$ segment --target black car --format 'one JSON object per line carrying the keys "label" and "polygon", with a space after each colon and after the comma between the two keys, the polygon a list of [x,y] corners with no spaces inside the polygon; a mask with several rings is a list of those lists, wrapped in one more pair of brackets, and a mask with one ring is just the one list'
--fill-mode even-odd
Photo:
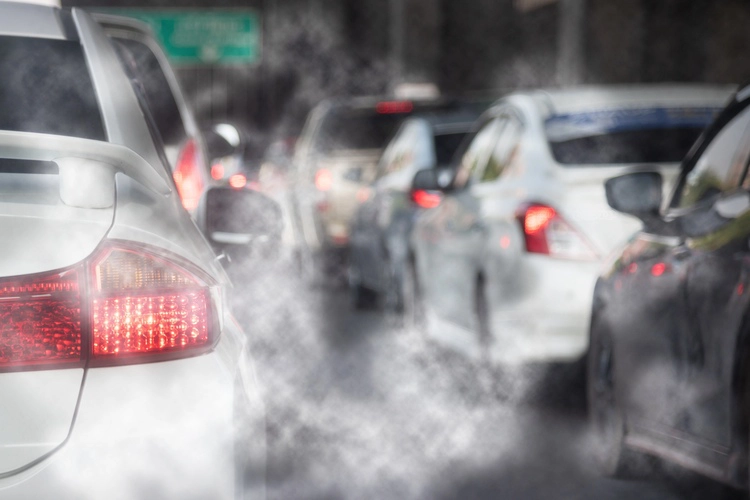
{"label": "black car", "polygon": [[403,308],[405,287],[409,287],[408,264],[410,256],[409,240],[414,218],[420,209],[433,208],[440,202],[440,193],[412,189],[412,181],[418,171],[436,168],[446,171],[447,179],[452,179],[452,159],[483,110],[483,105],[458,106],[413,117],[404,122],[386,148],[379,162],[374,182],[361,195],[361,203],[352,223],[350,249],[349,287],[354,308],[372,305],[380,298],[384,298],[386,307],[399,313]]}
{"label": "black car", "polygon": [[638,172],[611,179],[605,185],[608,202],[614,209],[641,218],[645,227],[635,234],[598,281],[594,293],[588,366],[588,392],[590,417],[599,442],[603,468],[609,475],[622,475],[646,455],[654,455],[734,486],[748,488],[748,442],[750,431],[750,177],[750,85],[739,90],[709,128],[700,137],[683,162],[669,202],[662,208],[660,175],[653,172]]}

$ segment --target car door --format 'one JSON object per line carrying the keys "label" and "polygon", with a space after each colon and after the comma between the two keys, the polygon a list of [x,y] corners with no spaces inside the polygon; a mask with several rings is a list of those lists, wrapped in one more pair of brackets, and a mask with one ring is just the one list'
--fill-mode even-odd
{"label": "car door", "polygon": [[385,286],[385,271],[387,259],[385,241],[392,200],[396,192],[406,192],[409,183],[397,182],[413,161],[413,152],[414,130],[408,123],[402,126],[384,151],[378,166],[376,178],[367,193],[368,199],[362,203],[357,215],[355,241],[352,242],[358,271],[363,284],[377,290],[383,290]]}
{"label": "car door", "polygon": [[442,318],[466,328],[474,329],[474,292],[477,281],[478,263],[484,237],[479,202],[475,185],[481,183],[494,147],[502,131],[504,122],[497,118],[492,118],[482,125],[461,158],[451,192],[446,196],[440,206],[426,216],[426,229],[430,234],[430,244],[426,245],[429,267],[419,281],[427,284],[426,297],[427,302]]}
{"label": "car door", "polygon": [[746,288],[750,283],[750,254],[748,243],[750,232],[750,178],[746,175],[750,158],[750,112],[747,108],[728,123],[710,143],[682,184],[679,206],[688,212],[683,216],[683,227],[689,234],[684,258],[687,263],[686,294],[688,317],[683,335],[681,392],[683,396],[676,426],[699,440],[724,451],[731,446],[735,383],[733,378],[738,360],[747,366],[746,359],[737,360],[745,354],[737,351],[738,335],[743,329],[748,301]]}

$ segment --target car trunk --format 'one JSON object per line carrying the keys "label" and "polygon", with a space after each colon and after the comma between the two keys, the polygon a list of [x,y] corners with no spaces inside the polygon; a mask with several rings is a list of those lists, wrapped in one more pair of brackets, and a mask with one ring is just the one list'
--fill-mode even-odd
{"label": "car trunk", "polygon": [[[634,171],[635,167],[629,166],[588,166],[578,168],[567,166],[557,169],[557,178],[564,186],[565,199],[560,208],[564,218],[581,231],[588,241],[592,243],[599,256],[604,257],[619,247],[634,233],[642,227],[641,221],[634,217],[617,212],[608,206],[603,183],[608,179]],[[669,194],[678,171],[677,164],[665,164],[654,167],[664,177],[663,192],[664,200]]]}
{"label": "car trunk", "polygon": [[319,168],[328,169],[331,173],[331,186],[327,194],[327,211],[326,215],[327,231],[326,237],[335,243],[341,244],[348,240],[351,221],[360,202],[358,198],[361,189],[369,185],[375,177],[379,150],[373,150],[355,151],[341,151],[319,163]]}
{"label": "car trunk", "polygon": [[[23,289],[18,283],[40,283],[39,274],[77,265],[93,252],[107,232],[113,220],[114,209],[83,209],[66,206],[60,201],[58,175],[52,172],[32,173],[18,169],[12,174],[6,167],[0,175],[0,230],[4,234],[3,257],[0,261],[0,330],[0,396],[3,406],[0,416],[0,474],[8,474],[30,465],[43,458],[65,442],[73,422],[84,375],[82,362],[74,362],[30,365],[18,362],[13,350],[32,350],[31,343],[48,342],[44,329],[58,325],[62,300],[57,289],[33,290],[26,284]],[[79,271],[77,297],[66,295],[64,306],[67,311],[80,311],[69,315],[85,323],[80,299],[86,295],[80,284],[86,283],[84,273]],[[39,310],[47,318],[40,318]]]}

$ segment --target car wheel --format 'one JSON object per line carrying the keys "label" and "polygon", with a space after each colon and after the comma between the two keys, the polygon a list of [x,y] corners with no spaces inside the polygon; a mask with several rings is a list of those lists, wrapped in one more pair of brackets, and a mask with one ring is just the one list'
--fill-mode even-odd
{"label": "car wheel", "polygon": [[613,342],[611,336],[606,333],[592,331],[591,342],[588,359],[587,388],[589,421],[595,442],[596,457],[601,470],[605,475],[613,477],[624,477],[632,474],[641,457],[624,446],[626,427],[623,412],[616,396],[615,383]]}
{"label": "car wheel", "polygon": [[355,310],[361,310],[372,309],[377,306],[379,297],[377,292],[362,285],[357,281],[349,280],[349,289],[350,303]]}
{"label": "car wheel", "polygon": [[426,326],[425,321],[425,313],[416,272],[415,264],[411,262],[407,264],[401,280],[401,294],[403,306],[403,313],[404,327],[411,331],[416,331],[423,334]]}
{"label": "car wheel", "polygon": [[493,393],[499,397],[506,397],[507,389],[503,387],[502,381],[495,371],[495,367],[492,361],[490,351],[492,340],[492,336],[489,303],[487,298],[485,281],[480,275],[477,279],[475,286],[474,303],[475,328],[479,350],[479,357],[477,369],[477,381],[481,389],[488,393]]}

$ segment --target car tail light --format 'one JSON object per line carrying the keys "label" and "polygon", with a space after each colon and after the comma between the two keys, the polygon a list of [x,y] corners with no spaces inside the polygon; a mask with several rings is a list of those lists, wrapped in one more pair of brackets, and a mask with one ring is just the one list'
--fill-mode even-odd
{"label": "car tail light", "polygon": [[666,272],[670,271],[670,266],[663,262],[656,262],[651,268],[651,272],[652,276],[657,277],[664,275]]}
{"label": "car tail light", "polygon": [[437,207],[442,201],[442,197],[439,193],[422,190],[415,190],[411,192],[411,198],[414,203],[419,207],[428,209]]}
{"label": "car tail light", "polygon": [[324,192],[330,190],[333,184],[333,176],[330,170],[326,169],[319,169],[315,174],[315,178],[314,182],[317,189]]}
{"label": "car tail light", "polygon": [[543,204],[530,203],[520,207],[516,214],[523,230],[527,253],[537,253],[559,258],[587,260],[594,259],[596,256],[591,247],[584,237],[561,217],[554,208]]}
{"label": "car tail light", "polygon": [[247,178],[242,174],[233,174],[229,179],[229,184],[232,188],[236,189],[240,189],[244,188],[247,184]]}
{"label": "car tail light", "polygon": [[190,211],[197,208],[203,190],[204,184],[201,173],[201,161],[200,152],[194,139],[189,139],[180,152],[175,170],[173,175],[178,192],[183,204],[184,208]]}
{"label": "car tail light", "polygon": [[376,104],[376,112],[380,114],[389,114],[410,113],[414,108],[412,101],[384,101]]}
{"label": "car tail light", "polygon": [[127,244],[107,245],[91,259],[73,268],[46,274],[0,280],[0,371],[8,371],[89,365],[98,366],[154,361],[196,355],[211,349],[217,338],[217,328],[209,280],[176,257],[162,255],[144,247]]}
{"label": "car tail light", "polygon": [[225,173],[225,169],[222,163],[216,163],[211,166],[211,177],[215,180],[220,180],[224,177]]}
{"label": "car tail light", "polygon": [[82,269],[70,269],[57,272],[16,278],[5,279],[0,282],[0,369],[4,371],[54,365],[69,365],[81,362],[82,337],[80,287]]}

